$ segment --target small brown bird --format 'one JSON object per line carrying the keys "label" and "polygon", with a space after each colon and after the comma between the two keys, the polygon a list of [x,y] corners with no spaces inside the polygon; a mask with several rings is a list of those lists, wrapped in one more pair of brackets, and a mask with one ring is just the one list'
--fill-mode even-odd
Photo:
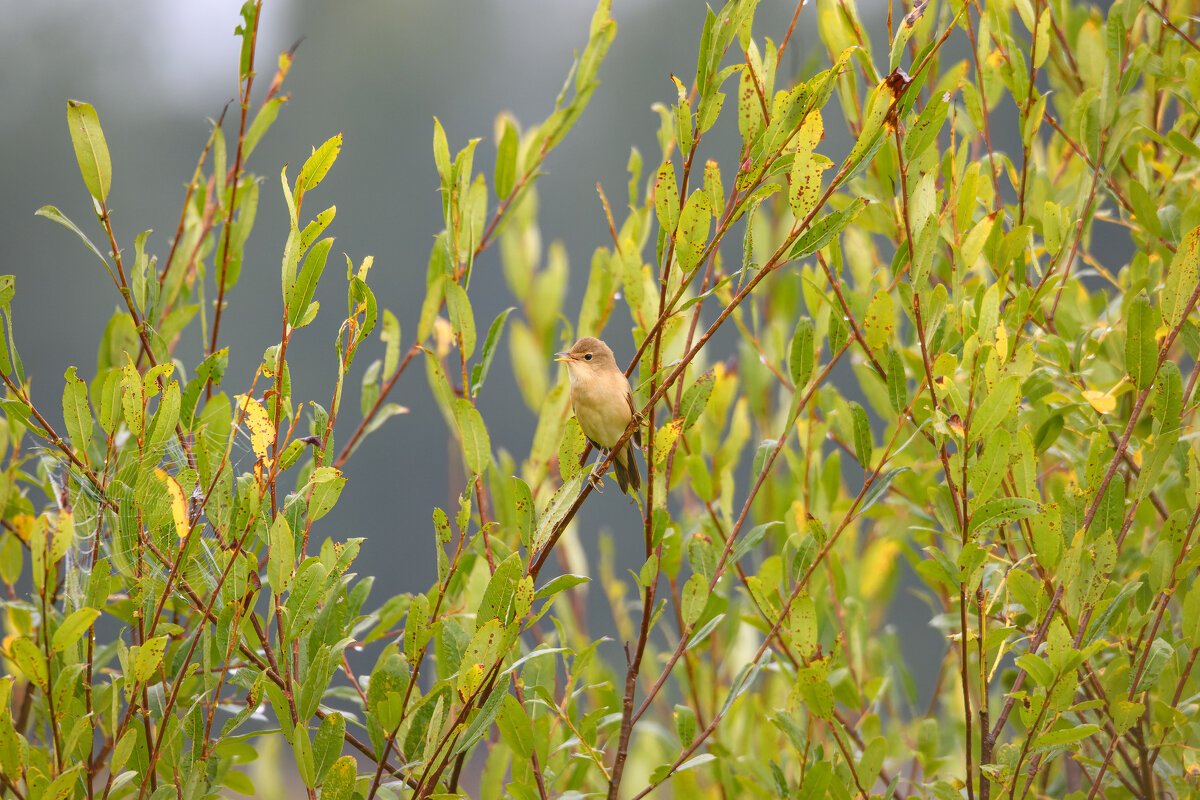
{"label": "small brown bird", "polygon": [[[623,372],[618,368],[612,350],[602,341],[593,337],[585,337],[578,340],[569,351],[557,353],[555,360],[566,363],[570,380],[572,405],[582,430],[593,446],[607,452],[617,443],[636,414],[631,387]],[[641,478],[631,443],[641,447],[641,433],[639,427],[616,455],[613,464],[621,492],[628,494],[631,487],[636,494],[641,487]]]}

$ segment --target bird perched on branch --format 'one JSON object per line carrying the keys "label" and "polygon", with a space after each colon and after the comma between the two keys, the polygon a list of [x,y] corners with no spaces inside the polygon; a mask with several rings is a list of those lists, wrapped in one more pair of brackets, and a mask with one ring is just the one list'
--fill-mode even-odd
{"label": "bird perched on branch", "polygon": [[[624,434],[632,419],[638,417],[629,381],[617,365],[612,350],[602,341],[593,337],[585,337],[578,340],[568,351],[557,353],[555,360],[566,364],[570,381],[571,402],[583,433],[596,449],[608,453]],[[613,464],[621,491],[628,495],[630,487],[636,494],[642,484],[632,445],[641,446],[641,434],[639,426],[614,457]]]}

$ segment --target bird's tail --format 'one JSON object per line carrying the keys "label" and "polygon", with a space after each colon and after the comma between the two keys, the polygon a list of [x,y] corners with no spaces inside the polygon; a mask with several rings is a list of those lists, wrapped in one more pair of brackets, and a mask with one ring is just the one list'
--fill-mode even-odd
{"label": "bird's tail", "polygon": [[631,487],[635,494],[641,490],[641,477],[632,446],[627,443],[614,459],[613,464],[619,487],[623,493],[628,495]]}

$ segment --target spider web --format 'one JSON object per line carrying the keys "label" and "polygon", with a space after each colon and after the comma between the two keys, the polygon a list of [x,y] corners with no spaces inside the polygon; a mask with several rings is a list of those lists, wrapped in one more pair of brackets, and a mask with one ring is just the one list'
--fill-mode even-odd
{"label": "spider web", "polygon": [[[64,559],[64,594],[83,604],[94,565],[105,559],[122,577],[138,581],[155,595],[164,584],[181,545],[171,512],[171,500],[165,475],[169,475],[183,490],[190,525],[198,527],[193,536],[198,538],[185,564],[184,577],[191,588],[201,594],[214,589],[228,559],[220,556],[225,548],[208,513],[222,506],[231,519],[238,502],[238,478],[250,472],[256,459],[245,425],[234,428],[231,421],[229,433],[200,425],[189,441],[190,459],[175,436],[158,445],[139,448],[124,427],[118,432],[110,456],[94,468],[93,474],[104,483],[102,487],[59,452],[43,450],[39,472],[45,476],[60,515],[69,510],[73,517],[74,537]],[[193,468],[201,452],[222,454],[219,461],[210,457],[209,469]],[[176,581],[172,591],[178,595],[181,589]]]}

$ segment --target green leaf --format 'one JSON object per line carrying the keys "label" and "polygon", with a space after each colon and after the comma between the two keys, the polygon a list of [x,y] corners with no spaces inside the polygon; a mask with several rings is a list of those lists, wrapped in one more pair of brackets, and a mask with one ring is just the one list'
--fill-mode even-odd
{"label": "green leaf", "polygon": [[[418,320],[418,326],[416,342],[420,344],[427,340],[432,331],[444,298],[444,285],[451,282],[443,275],[438,274],[432,277],[427,287],[426,293]],[[435,248],[441,247],[441,243],[436,243]]]}
{"label": "green leaf", "polygon": [[312,492],[309,504],[309,521],[314,522],[329,512],[335,505],[346,483],[346,479],[338,469],[331,467],[321,467],[314,470],[310,478],[308,486]]}
{"label": "green leaf", "polygon": [[1194,582],[1183,603],[1181,619],[1183,623],[1181,631],[1184,639],[1193,650],[1200,647],[1200,582]]}
{"label": "green leaf", "polygon": [[685,271],[689,271],[698,265],[704,252],[709,232],[711,220],[711,208],[707,195],[701,190],[696,190],[690,196],[679,217],[678,226],[674,233],[677,256],[680,264]]}
{"label": "green leaf", "polygon": [[755,548],[765,537],[769,531],[778,526],[783,526],[783,522],[777,520],[757,525],[738,540],[730,555],[730,561],[735,564]]}
{"label": "green leaf", "polygon": [[695,631],[686,645],[686,650],[691,650],[699,646],[725,618],[725,613],[716,614]]}
{"label": "green leaf", "polygon": [[67,768],[56,776],[37,796],[42,800],[65,800],[73,795],[80,781],[79,773],[87,766],[82,763],[76,763],[75,765]]}
{"label": "green leaf", "polygon": [[1148,653],[1145,658],[1145,665],[1134,691],[1135,695],[1140,693],[1157,683],[1163,671],[1174,654],[1173,648],[1167,641],[1160,637],[1150,644]]}
{"label": "green leaf", "polygon": [[434,133],[433,144],[435,165],[444,187],[448,187],[451,182],[451,163],[448,142],[444,129],[435,115],[434,120]]}
{"label": "green leaf", "polygon": [[146,443],[148,447],[156,447],[163,446],[174,437],[180,416],[181,398],[178,381],[172,380],[163,389],[158,409],[147,428]]}
{"label": "green leaf", "polygon": [[112,172],[109,153],[96,111],[89,103],[68,99],[67,117],[71,138],[78,164],[88,191],[99,204],[103,205],[111,188]]}
{"label": "green leaf", "polygon": [[385,344],[385,354],[381,379],[385,382],[390,380],[395,374],[400,362],[401,332],[401,327],[396,317],[390,310],[384,309],[382,316],[382,321],[380,333],[380,340]]}
{"label": "green leaf", "polygon": [[677,704],[674,708],[673,716],[675,721],[677,735],[683,748],[690,747],[695,738],[696,728],[696,717],[694,711],[689,707]]}
{"label": "green leaf", "polygon": [[649,558],[645,561],[637,575],[638,582],[641,586],[646,587],[653,585],[660,570],[660,562],[657,554],[651,554]]}
{"label": "green leaf", "polygon": [[49,690],[49,676],[45,659],[42,653],[32,639],[24,636],[20,636],[9,641],[9,654],[21,672],[34,684],[44,691]]}
{"label": "green leaf", "polygon": [[67,649],[74,645],[83,634],[90,628],[101,612],[94,608],[80,608],[73,612],[65,618],[55,631],[52,640],[51,647],[53,652],[57,653]]}
{"label": "green leaf", "polygon": [[504,127],[498,147],[493,182],[497,198],[503,200],[511,193],[515,184],[519,143],[516,127],[510,119],[505,119]]}
{"label": "green leaf", "polygon": [[504,687],[494,687],[489,693],[481,708],[462,735],[454,751],[456,753],[461,753],[466,751],[477,743],[488,730],[500,711],[504,702],[510,696]]}
{"label": "green leaf", "polygon": [[1130,181],[1129,186],[1129,198],[1134,211],[1135,218],[1153,237],[1161,237],[1163,233],[1157,210],[1156,202],[1151,197],[1146,187],[1137,181]]}
{"label": "green leaf", "polygon": [[105,433],[111,436],[116,430],[121,420],[124,370],[120,368],[112,368],[106,373],[100,400],[99,422]]}
{"label": "green leaf", "polygon": [[317,785],[322,783],[338,759],[344,743],[345,727],[345,720],[342,714],[338,712],[330,712],[322,721],[315,735],[313,743],[313,752],[315,764],[315,773]]}
{"label": "green leaf", "polygon": [[755,452],[754,458],[752,462],[751,471],[752,476],[757,477],[767,466],[771,455],[779,444],[779,439],[764,439],[759,444]]}
{"label": "green leaf", "polygon": [[511,610],[516,587],[523,574],[523,565],[519,554],[513,553],[498,565],[488,583],[476,613],[476,625],[479,626],[487,620],[496,619],[500,621],[501,627],[511,619]]}
{"label": "green leaf", "polygon": [[1013,448],[1013,438],[1005,429],[997,429],[986,441],[982,453],[970,466],[968,477],[968,485],[974,494],[974,499],[976,503],[988,500],[1008,473],[1009,461]]}
{"label": "green leaf", "polygon": [[1155,401],[1153,416],[1158,425],[1158,437],[1173,434],[1177,436],[1180,430],[1183,395],[1182,380],[1178,365],[1172,360],[1167,359],[1159,370],[1155,380]]}
{"label": "green leaf", "polygon": [[807,228],[790,252],[789,258],[795,260],[819,251],[844,230],[866,207],[869,201],[865,198],[860,197],[854,199],[846,209],[828,214],[820,220]]}
{"label": "green leaf", "polygon": [[[1133,595],[1143,588],[1143,582],[1139,580],[1125,583],[1115,597],[1110,600],[1101,612],[1095,615],[1087,629],[1087,636],[1083,638],[1083,645],[1085,649],[1098,639],[1108,634],[1113,620],[1116,615],[1127,608],[1129,601]],[[1185,620],[1187,610],[1185,605]]]}
{"label": "green leaf", "polygon": [[716,760],[716,756],[710,753],[705,753],[693,757],[682,763],[674,770],[674,774],[688,770]]}
{"label": "green leaf", "polygon": [[922,2],[914,3],[912,9],[905,16],[897,28],[891,45],[889,61],[889,70],[895,70],[899,67],[901,58],[906,44],[911,36],[916,25],[926,9],[928,3]]}
{"label": "green leaf", "polygon": [[490,460],[490,438],[482,417],[476,408],[466,398],[457,398],[454,407],[455,420],[459,431],[466,466],[470,475],[478,475],[483,472]]}
{"label": "green leaf", "polygon": [[901,473],[910,471],[910,467],[899,467],[889,471],[874,481],[864,497],[861,505],[856,513],[861,515],[878,502],[893,482]]}
{"label": "green leaf", "polygon": [[1035,27],[1036,32],[1031,59],[1033,69],[1040,69],[1049,55],[1052,23],[1050,17],[1050,6],[1044,6]]}
{"label": "green leaf", "polygon": [[76,369],[73,365],[65,372],[65,384],[62,401],[64,425],[73,448],[86,460],[93,430],[93,416],[88,402],[86,382],[76,376]]}
{"label": "green leaf", "polygon": [[876,86],[870,93],[866,102],[866,108],[860,119],[861,128],[857,139],[846,158],[843,169],[846,173],[845,181],[852,177],[870,162],[884,140],[888,138],[884,135],[887,128],[885,120],[895,98],[886,81]]}
{"label": "green leaf", "polygon": [[566,421],[558,451],[558,465],[560,477],[564,480],[569,480],[581,471],[580,458],[586,446],[586,438],[582,431],[577,418],[573,416]]}
{"label": "green leaf", "polygon": [[1140,390],[1150,386],[1154,381],[1158,358],[1158,348],[1154,333],[1158,327],[1158,315],[1145,296],[1140,295],[1135,297],[1129,306],[1126,323],[1125,364],[1126,372]]}
{"label": "green leaf", "polygon": [[1034,516],[1042,511],[1042,504],[1035,500],[1021,497],[1005,497],[983,503],[971,513],[971,531],[978,531],[999,527]]}
{"label": "green leaf", "polygon": [[455,333],[461,336],[462,353],[464,358],[470,358],[474,351],[476,340],[476,330],[474,316],[469,299],[466,292],[460,284],[452,281],[444,281],[444,288],[446,305],[452,327]]}
{"label": "green leaf", "polygon": [[111,272],[111,268],[105,258],[94,244],[78,226],[64,215],[54,206],[47,205],[40,208],[35,212],[35,216],[40,216],[63,225],[77,235],[83,242]]}
{"label": "green leaf", "polygon": [[970,419],[970,436],[972,441],[985,441],[995,428],[1001,425],[1009,414],[1016,408],[1020,392],[1020,378],[1014,374],[999,381],[983,401],[975,410]]}
{"label": "green leaf", "polygon": [[1042,735],[1036,738],[1033,743],[1033,749],[1038,750],[1070,744],[1090,737],[1101,731],[1100,726],[1090,723],[1074,723],[1065,727]]}
{"label": "green leaf", "polygon": [[253,66],[253,59],[257,37],[259,5],[251,0],[247,0],[242,6],[239,12],[243,19],[243,24],[235,27],[235,35],[242,39],[239,63],[239,84],[249,79]]}
{"label": "green leaf", "polygon": [[296,547],[292,531],[284,513],[278,513],[270,528],[268,536],[269,549],[268,556],[268,580],[274,593],[279,596],[286,592],[293,576]]}
{"label": "green leaf", "polygon": [[312,745],[306,725],[300,723],[294,730],[291,739],[297,770],[305,786],[310,787],[316,787],[315,764]]}
{"label": "green leaf", "polygon": [[518,477],[512,476],[514,511],[514,516],[521,543],[525,547],[529,549],[532,543],[536,514],[531,491],[527,483]]}
{"label": "green leaf", "polygon": [[888,354],[887,381],[888,396],[893,409],[898,414],[903,414],[908,405],[907,382],[902,360],[898,352],[891,349]]}
{"label": "green leaf", "polygon": [[473,397],[477,395],[487,377],[508,315],[516,308],[510,307],[500,313],[491,324],[485,342],[480,363],[475,365],[472,371],[471,384],[471,393]]}
{"label": "green leaf", "polygon": [[319,281],[325,267],[328,254],[333,242],[333,238],[325,238],[315,244],[306,256],[293,285],[288,286],[285,281],[284,292],[284,301],[287,308],[288,324],[294,328],[302,327],[310,320],[306,319]]}
{"label": "green leaf", "polygon": [[798,391],[807,385],[811,377],[814,367],[815,354],[814,341],[814,328],[812,320],[808,317],[801,317],[792,336],[788,366],[794,388]]}
{"label": "green leaf", "polygon": [[538,520],[537,529],[532,541],[531,551],[536,552],[540,551],[547,542],[554,529],[570,509],[579,493],[585,476],[582,471],[564,483],[554,494],[549,504]]}
{"label": "green leaf", "polygon": [[709,592],[708,582],[702,575],[693,574],[684,585],[681,600],[681,615],[685,626],[692,626],[698,621],[703,612],[708,600]]}
{"label": "green leaf", "polygon": [[298,203],[304,192],[314,189],[319,185],[335,162],[340,152],[343,139],[342,133],[338,133],[326,141],[318,148],[314,148],[303,166],[297,179],[295,192]]}
{"label": "green leaf", "polygon": [[315,622],[313,614],[325,591],[329,571],[318,558],[310,557],[301,566],[293,580],[285,607],[286,615],[286,638],[292,640]]}
{"label": "green leaf", "polygon": [[856,458],[861,466],[865,469],[869,469],[873,451],[873,446],[869,420],[867,413],[856,401],[848,403],[852,418],[854,447]]}
{"label": "green leaf", "polygon": [[534,596],[535,600],[547,599],[551,598],[560,593],[582,584],[590,582],[590,578],[586,576],[570,574],[558,575],[536,592]]}
{"label": "green leaf", "polygon": [[140,439],[144,432],[144,419],[146,399],[144,395],[143,381],[134,364],[131,357],[126,352],[126,363],[122,369],[122,388],[121,400],[126,422],[133,434]]}
{"label": "green leaf", "polygon": [[280,107],[287,97],[276,96],[263,104],[248,128],[243,143],[243,163],[248,158],[277,117]]}
{"label": "green leaf", "polygon": [[1144,714],[1145,706],[1140,703],[1126,700],[1122,698],[1112,705],[1110,709],[1114,728],[1117,736],[1122,736],[1132,728]]}
{"label": "green leaf", "polygon": [[1038,686],[1048,687],[1055,681],[1055,674],[1045,659],[1035,654],[1026,652],[1015,660],[1015,665],[1026,672]]}
{"label": "green leaf", "polygon": [[1161,304],[1164,324],[1171,328],[1175,327],[1183,320],[1191,297],[1200,285],[1200,225],[1188,232],[1179,246],[1173,258],[1165,279]]}
{"label": "green leaf", "polygon": [[827,338],[831,355],[840,354],[849,340],[850,332],[849,322],[840,309],[834,309],[830,316]]}
{"label": "green leaf", "polygon": [[937,141],[937,134],[941,131],[950,107],[950,96],[949,92],[932,97],[909,130],[904,140],[904,149],[905,161],[913,161]]}
{"label": "green leaf", "polygon": [[1143,455],[1141,470],[1137,480],[1135,495],[1137,503],[1145,499],[1153,489],[1159,478],[1173,457],[1178,438],[1178,430],[1163,432],[1155,439],[1148,455]]}
{"label": "green leaf", "polygon": [[680,406],[680,417],[683,421],[683,430],[685,431],[693,426],[705,411],[715,384],[715,374],[713,370],[709,370],[700,376],[692,386],[684,393]]}

